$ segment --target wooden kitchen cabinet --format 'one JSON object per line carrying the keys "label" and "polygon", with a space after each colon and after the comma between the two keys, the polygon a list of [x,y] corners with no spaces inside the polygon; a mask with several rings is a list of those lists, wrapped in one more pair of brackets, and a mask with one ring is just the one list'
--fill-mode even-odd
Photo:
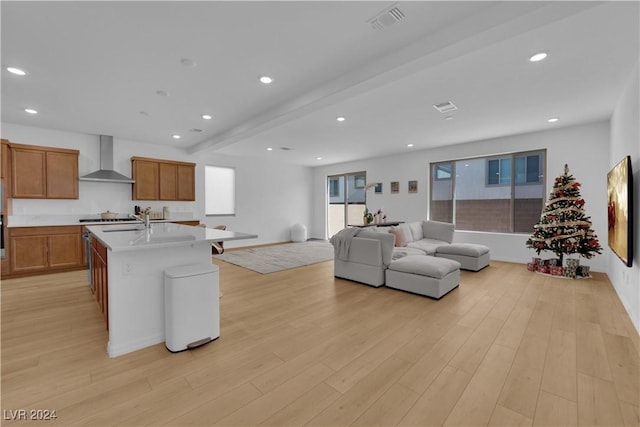
{"label": "wooden kitchen cabinet", "polygon": [[105,246],[100,243],[96,238],[92,236],[91,239],[91,290],[96,300],[98,306],[105,320],[107,330],[109,329],[108,314],[108,265],[107,250]]}
{"label": "wooden kitchen cabinet", "polygon": [[142,159],[136,160],[132,159],[132,177],[135,182],[132,186],[134,200],[159,200],[159,166],[157,162]]}
{"label": "wooden kitchen cabinet", "polygon": [[182,225],[194,226],[198,226],[200,223],[200,221],[198,220],[187,220],[185,221],[173,221],[174,223]]}
{"label": "wooden kitchen cabinet", "polygon": [[178,200],[178,179],[177,170],[178,168],[176,164],[162,162],[158,164],[159,168],[159,200]]}
{"label": "wooden kitchen cabinet", "polygon": [[180,201],[195,201],[195,164],[179,164],[177,167],[177,199]]}
{"label": "wooden kitchen cabinet", "polygon": [[65,199],[78,199],[79,195],[78,186],[78,164],[79,150],[74,150],[34,146],[19,144],[10,144],[11,158],[11,194],[12,198]]}
{"label": "wooden kitchen cabinet", "polygon": [[132,157],[132,175],[135,182],[132,187],[132,199],[137,200],[187,201],[195,201],[195,164],[191,163],[166,160],[136,157]]}
{"label": "wooden kitchen cabinet", "polygon": [[50,227],[21,227],[11,228],[8,241],[9,246],[10,276],[19,275],[40,274],[61,271],[81,269],[86,267],[86,258],[84,244],[82,238],[80,226],[52,226]]}
{"label": "wooden kitchen cabinet", "polygon": [[46,151],[46,197],[58,199],[79,199],[78,181],[78,153],[67,153]]}
{"label": "wooden kitchen cabinet", "polygon": [[10,160],[9,141],[5,139],[1,139],[1,148],[0,159],[1,163],[0,170],[0,185],[2,186],[1,203],[2,209],[0,209],[0,213],[2,216],[2,232],[4,255],[0,260],[0,272],[4,275],[9,274],[10,268],[9,255],[10,251],[8,243],[8,230],[7,223],[8,217],[11,212],[10,203],[10,192],[11,188],[10,181]]}
{"label": "wooden kitchen cabinet", "polygon": [[1,139],[1,161],[0,174],[0,178],[4,183],[9,174],[9,141],[5,139]]}

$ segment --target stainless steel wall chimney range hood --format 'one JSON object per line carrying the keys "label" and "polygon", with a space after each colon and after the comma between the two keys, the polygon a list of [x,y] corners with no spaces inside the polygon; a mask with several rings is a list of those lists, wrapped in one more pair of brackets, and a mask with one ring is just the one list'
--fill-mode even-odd
{"label": "stainless steel wall chimney range hood", "polygon": [[130,184],[136,182],[135,181],[113,170],[114,157],[113,154],[113,137],[106,135],[100,135],[100,169],[96,171],[79,178],[79,180],[83,181],[106,182]]}

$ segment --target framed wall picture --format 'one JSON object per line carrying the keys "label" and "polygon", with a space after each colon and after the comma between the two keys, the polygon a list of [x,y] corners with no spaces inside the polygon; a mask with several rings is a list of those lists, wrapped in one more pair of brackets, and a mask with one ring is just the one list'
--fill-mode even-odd
{"label": "framed wall picture", "polygon": [[382,183],[380,182],[375,185],[374,190],[375,194],[382,194]]}
{"label": "framed wall picture", "polygon": [[399,193],[399,181],[392,181],[390,184],[390,192],[393,193]]}
{"label": "framed wall picture", "polygon": [[418,184],[417,180],[412,180],[408,181],[408,193],[417,193]]}

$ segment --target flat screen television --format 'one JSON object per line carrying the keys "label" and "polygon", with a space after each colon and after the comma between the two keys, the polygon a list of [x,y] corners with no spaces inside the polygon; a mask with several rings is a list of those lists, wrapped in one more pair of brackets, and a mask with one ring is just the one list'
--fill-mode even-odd
{"label": "flat screen television", "polygon": [[622,261],[626,266],[631,267],[633,256],[633,178],[631,166],[631,157],[627,156],[611,169],[607,176],[608,200],[608,244],[611,249]]}

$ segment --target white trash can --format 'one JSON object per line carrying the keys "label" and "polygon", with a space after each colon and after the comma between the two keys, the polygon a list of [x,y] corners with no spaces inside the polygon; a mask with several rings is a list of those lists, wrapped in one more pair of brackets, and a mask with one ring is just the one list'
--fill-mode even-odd
{"label": "white trash can", "polygon": [[305,226],[301,224],[296,224],[291,227],[291,241],[294,242],[303,242],[307,240],[307,230]]}
{"label": "white trash can", "polygon": [[219,269],[216,264],[197,264],[177,266],[166,269],[164,282],[165,292],[165,345],[169,351],[176,352],[200,346],[212,341],[219,337],[220,333],[219,298]]}

